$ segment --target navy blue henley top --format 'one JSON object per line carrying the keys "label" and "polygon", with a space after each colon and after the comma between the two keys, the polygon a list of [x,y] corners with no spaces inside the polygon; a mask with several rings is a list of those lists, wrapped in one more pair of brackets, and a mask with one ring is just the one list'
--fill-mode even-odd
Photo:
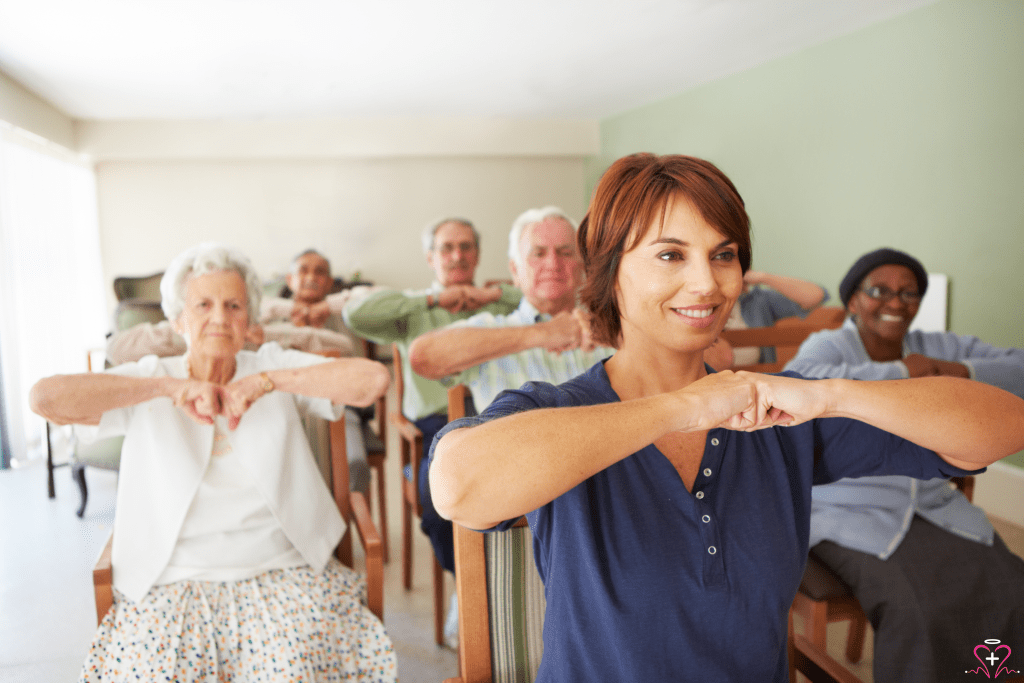
{"label": "navy blue henley top", "polygon": [[[691,493],[671,463],[653,444],[603,470],[526,517],[533,533],[536,564],[545,586],[544,650],[537,681],[546,682],[775,681],[788,682],[787,616],[807,559],[812,485],[863,475],[902,474],[924,479],[967,474],[926,449],[854,419],[815,419],[799,426],[747,432],[713,429],[708,432],[703,459]],[[535,382],[501,394],[480,416],[454,421],[437,435],[434,445],[445,433],[532,408],[592,405],[619,401],[600,362],[578,377],[558,386]],[[508,528],[513,519],[495,528]]]}

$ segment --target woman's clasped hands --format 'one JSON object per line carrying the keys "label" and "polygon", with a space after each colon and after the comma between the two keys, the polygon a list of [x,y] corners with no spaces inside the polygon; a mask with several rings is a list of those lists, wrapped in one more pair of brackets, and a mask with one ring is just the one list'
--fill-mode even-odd
{"label": "woman's clasped hands", "polygon": [[722,428],[740,431],[751,431],[778,426],[794,426],[814,418],[827,416],[828,396],[821,382],[742,371],[736,372],[726,370],[708,375],[682,389],[680,393],[695,396],[700,403],[695,430]]}
{"label": "woman's clasped hands", "polygon": [[174,403],[194,420],[202,424],[212,424],[218,415],[222,415],[227,419],[229,429],[234,430],[244,414],[252,404],[266,393],[263,379],[258,375],[250,375],[223,385],[192,379],[182,380],[183,386],[176,392]]}

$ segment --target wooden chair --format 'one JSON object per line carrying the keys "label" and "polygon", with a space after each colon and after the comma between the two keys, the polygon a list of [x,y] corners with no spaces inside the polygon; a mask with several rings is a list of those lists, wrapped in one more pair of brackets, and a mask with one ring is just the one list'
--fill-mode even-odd
{"label": "wooden chair", "polygon": [[[397,431],[400,450],[400,470],[402,486],[402,579],[404,588],[409,591],[412,587],[413,533],[413,519],[422,517],[422,506],[419,499],[418,479],[423,450],[423,436],[419,429],[405,417],[402,411],[404,392],[404,380],[400,353],[396,345],[393,349],[393,364],[397,403],[397,409],[390,417]],[[432,551],[432,569],[435,642],[439,645],[444,646],[444,571],[437,558]]]}
{"label": "wooden chair", "polygon": [[[386,564],[389,560],[388,527],[386,505],[386,485],[384,465],[386,457],[386,433],[387,411],[385,393],[374,404],[374,419],[377,423],[376,430],[367,419],[362,419],[364,413],[360,413],[360,425],[368,464],[372,472],[376,471],[378,503],[379,531],[382,540],[383,560]],[[341,358],[341,352],[335,349],[316,352],[321,355],[332,358]],[[366,494],[367,504],[373,509],[373,492],[372,483]],[[314,435],[310,433],[310,441],[314,440]],[[364,350],[368,347],[364,343]]]}
{"label": "wooden chair", "polygon": [[[502,683],[534,680],[543,652],[542,638],[544,611],[543,587],[533,562],[531,537],[524,518],[508,531],[483,533],[455,525],[456,583],[460,608],[459,677],[446,679],[445,683]],[[791,613],[789,619],[789,640],[790,682],[795,683],[797,671],[813,683],[860,683],[860,680],[806,636],[794,633]]]}
{"label": "wooden chair", "polygon": [[[459,678],[448,679],[445,683],[485,683],[511,681],[532,681],[535,677],[543,649],[542,633],[545,607],[544,590],[533,559],[532,540],[525,518],[521,518],[511,530],[483,533],[454,524],[456,583],[459,606]],[[450,421],[465,416],[469,391],[465,385],[458,385],[448,390],[448,412]]]}
{"label": "wooden chair", "polygon": [[801,344],[810,334],[825,329],[830,329],[841,325],[844,315],[843,309],[836,307],[821,307],[809,314],[805,320],[795,317],[778,320],[774,326],[726,330],[722,330],[721,337],[734,347],[774,347],[776,351],[776,363],[760,363],[734,367],[731,369],[768,373],[780,372],[785,365],[795,356]]}
{"label": "wooden chair", "polygon": [[810,683],[863,683],[823,649],[806,637],[794,632],[793,615],[791,610],[788,619],[788,648],[790,668],[789,677],[791,683],[797,683],[797,672],[803,674]]}
{"label": "wooden chair", "polygon": [[[368,608],[383,622],[383,562],[381,537],[374,525],[368,503],[362,493],[349,491],[349,475],[345,431],[345,418],[329,423],[329,452],[331,476],[329,486],[332,490],[336,504],[347,524],[347,529],[335,551],[336,558],[348,567],[353,568],[352,532],[354,526],[365,554]],[[97,623],[101,622],[113,602],[112,588],[113,578],[111,563],[112,536],[107,541],[93,570],[93,579],[97,611]]]}
{"label": "wooden chair", "polygon": [[[362,433],[369,466],[376,474],[377,487],[379,529],[382,541],[383,560],[386,564],[390,561],[389,548],[389,536],[386,499],[385,463],[387,452],[386,446],[387,440],[387,419],[386,394],[375,403],[375,416],[376,428],[367,421],[362,421]],[[373,504],[373,488],[368,491],[367,501],[372,510]]]}

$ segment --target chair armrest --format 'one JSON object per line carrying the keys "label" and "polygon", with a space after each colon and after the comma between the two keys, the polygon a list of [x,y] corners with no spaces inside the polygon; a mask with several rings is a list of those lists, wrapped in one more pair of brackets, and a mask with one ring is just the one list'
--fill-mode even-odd
{"label": "chair armrest", "polygon": [[758,363],[747,365],[742,365],[734,366],[730,369],[734,371],[745,371],[766,374],[780,373],[782,370],[785,364],[776,362],[778,363]]}
{"label": "chair armrest", "polygon": [[852,674],[836,660],[811,642],[807,637],[800,634],[793,634],[794,644],[794,662],[796,670],[805,675],[811,683],[861,683],[860,679]]}
{"label": "chair armrest", "polygon": [[111,561],[112,545],[112,532],[101,551],[93,570],[93,580],[97,613],[97,623],[100,623],[111,607],[113,602],[112,589],[112,565]]}
{"label": "chair armrest", "polygon": [[971,475],[969,475],[962,477],[953,477],[950,481],[964,494],[968,501],[973,503],[973,497],[975,486],[975,476]]}
{"label": "chair armrest", "polygon": [[352,512],[361,544],[364,549],[366,560],[367,599],[369,609],[383,622],[383,547],[381,537],[373,522],[368,503],[361,492],[353,491],[350,497]]}
{"label": "chair armrest", "polygon": [[410,421],[403,415],[399,413],[390,416],[392,422],[398,430],[401,438],[411,442],[422,438],[422,432]]}

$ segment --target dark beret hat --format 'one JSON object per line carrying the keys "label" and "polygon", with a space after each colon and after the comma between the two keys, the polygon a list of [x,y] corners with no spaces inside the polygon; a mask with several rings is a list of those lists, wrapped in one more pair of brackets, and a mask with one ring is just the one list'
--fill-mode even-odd
{"label": "dark beret hat", "polygon": [[883,265],[899,265],[907,267],[913,272],[917,282],[920,294],[925,295],[928,283],[928,276],[922,264],[915,258],[903,252],[889,248],[883,248],[868,253],[862,256],[856,261],[840,283],[839,288],[840,299],[845,307],[865,277],[876,268]]}

